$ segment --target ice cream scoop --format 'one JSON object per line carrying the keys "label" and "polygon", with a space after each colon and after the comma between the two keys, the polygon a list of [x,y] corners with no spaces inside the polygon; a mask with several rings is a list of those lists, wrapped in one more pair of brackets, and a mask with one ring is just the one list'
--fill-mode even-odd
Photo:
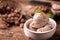
{"label": "ice cream scoop", "polygon": [[52,25],[50,24],[45,25],[44,27],[37,29],[37,32],[43,32],[48,31],[52,29]]}
{"label": "ice cream scoop", "polygon": [[36,28],[40,28],[47,24],[49,20],[49,19],[45,14],[44,12],[40,12],[42,13],[37,13],[33,16],[33,20],[30,24],[31,27]]}
{"label": "ice cream scoop", "polygon": [[33,31],[37,31],[37,29],[30,26],[29,29]]}

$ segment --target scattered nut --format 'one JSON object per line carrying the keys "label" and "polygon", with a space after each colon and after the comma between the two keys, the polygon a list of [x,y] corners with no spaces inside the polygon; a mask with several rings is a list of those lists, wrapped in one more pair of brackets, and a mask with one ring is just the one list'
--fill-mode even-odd
{"label": "scattered nut", "polygon": [[24,23],[25,21],[25,19],[23,17],[21,20],[21,23]]}
{"label": "scattered nut", "polygon": [[20,23],[20,27],[23,28],[24,24],[25,23]]}
{"label": "scattered nut", "polygon": [[15,25],[16,25],[20,22],[17,21],[15,21]]}

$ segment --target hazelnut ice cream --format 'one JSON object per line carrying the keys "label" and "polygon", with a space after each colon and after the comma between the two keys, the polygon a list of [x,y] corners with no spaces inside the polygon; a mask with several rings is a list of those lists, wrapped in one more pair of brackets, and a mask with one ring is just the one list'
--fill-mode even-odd
{"label": "hazelnut ice cream", "polygon": [[37,32],[42,32],[50,30],[52,25],[50,24],[45,25],[44,27],[37,29]]}
{"label": "hazelnut ice cream", "polygon": [[29,29],[33,31],[42,32],[50,30],[52,25],[47,22],[49,22],[49,18],[46,16],[44,12],[40,12],[42,13],[37,13],[33,16],[32,21],[29,26]]}
{"label": "hazelnut ice cream", "polygon": [[32,20],[33,20],[30,25],[32,27],[36,28],[40,28],[47,24],[49,20],[47,16],[42,12],[40,13],[35,14]]}

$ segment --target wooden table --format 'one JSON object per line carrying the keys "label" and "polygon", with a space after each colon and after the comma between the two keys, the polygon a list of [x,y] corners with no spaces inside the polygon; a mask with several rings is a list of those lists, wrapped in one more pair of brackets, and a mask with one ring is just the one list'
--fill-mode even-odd
{"label": "wooden table", "polygon": [[[24,29],[18,26],[14,26],[6,29],[0,29],[0,40],[32,40],[32,39],[25,36],[23,30]],[[57,21],[57,28],[56,32],[53,37],[52,37],[49,39],[47,40],[60,40],[60,21]]]}

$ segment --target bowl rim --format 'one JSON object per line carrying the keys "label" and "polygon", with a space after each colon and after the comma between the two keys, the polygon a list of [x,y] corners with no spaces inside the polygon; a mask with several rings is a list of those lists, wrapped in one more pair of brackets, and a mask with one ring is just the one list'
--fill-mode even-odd
{"label": "bowl rim", "polygon": [[51,30],[43,32],[39,32],[33,31],[27,28],[26,24],[33,19],[31,18],[27,20],[24,25],[24,29],[30,32],[35,33],[40,33],[38,34],[43,33],[47,33],[52,31],[56,29],[57,24],[55,20],[51,18],[48,19],[53,21],[55,25]]}

